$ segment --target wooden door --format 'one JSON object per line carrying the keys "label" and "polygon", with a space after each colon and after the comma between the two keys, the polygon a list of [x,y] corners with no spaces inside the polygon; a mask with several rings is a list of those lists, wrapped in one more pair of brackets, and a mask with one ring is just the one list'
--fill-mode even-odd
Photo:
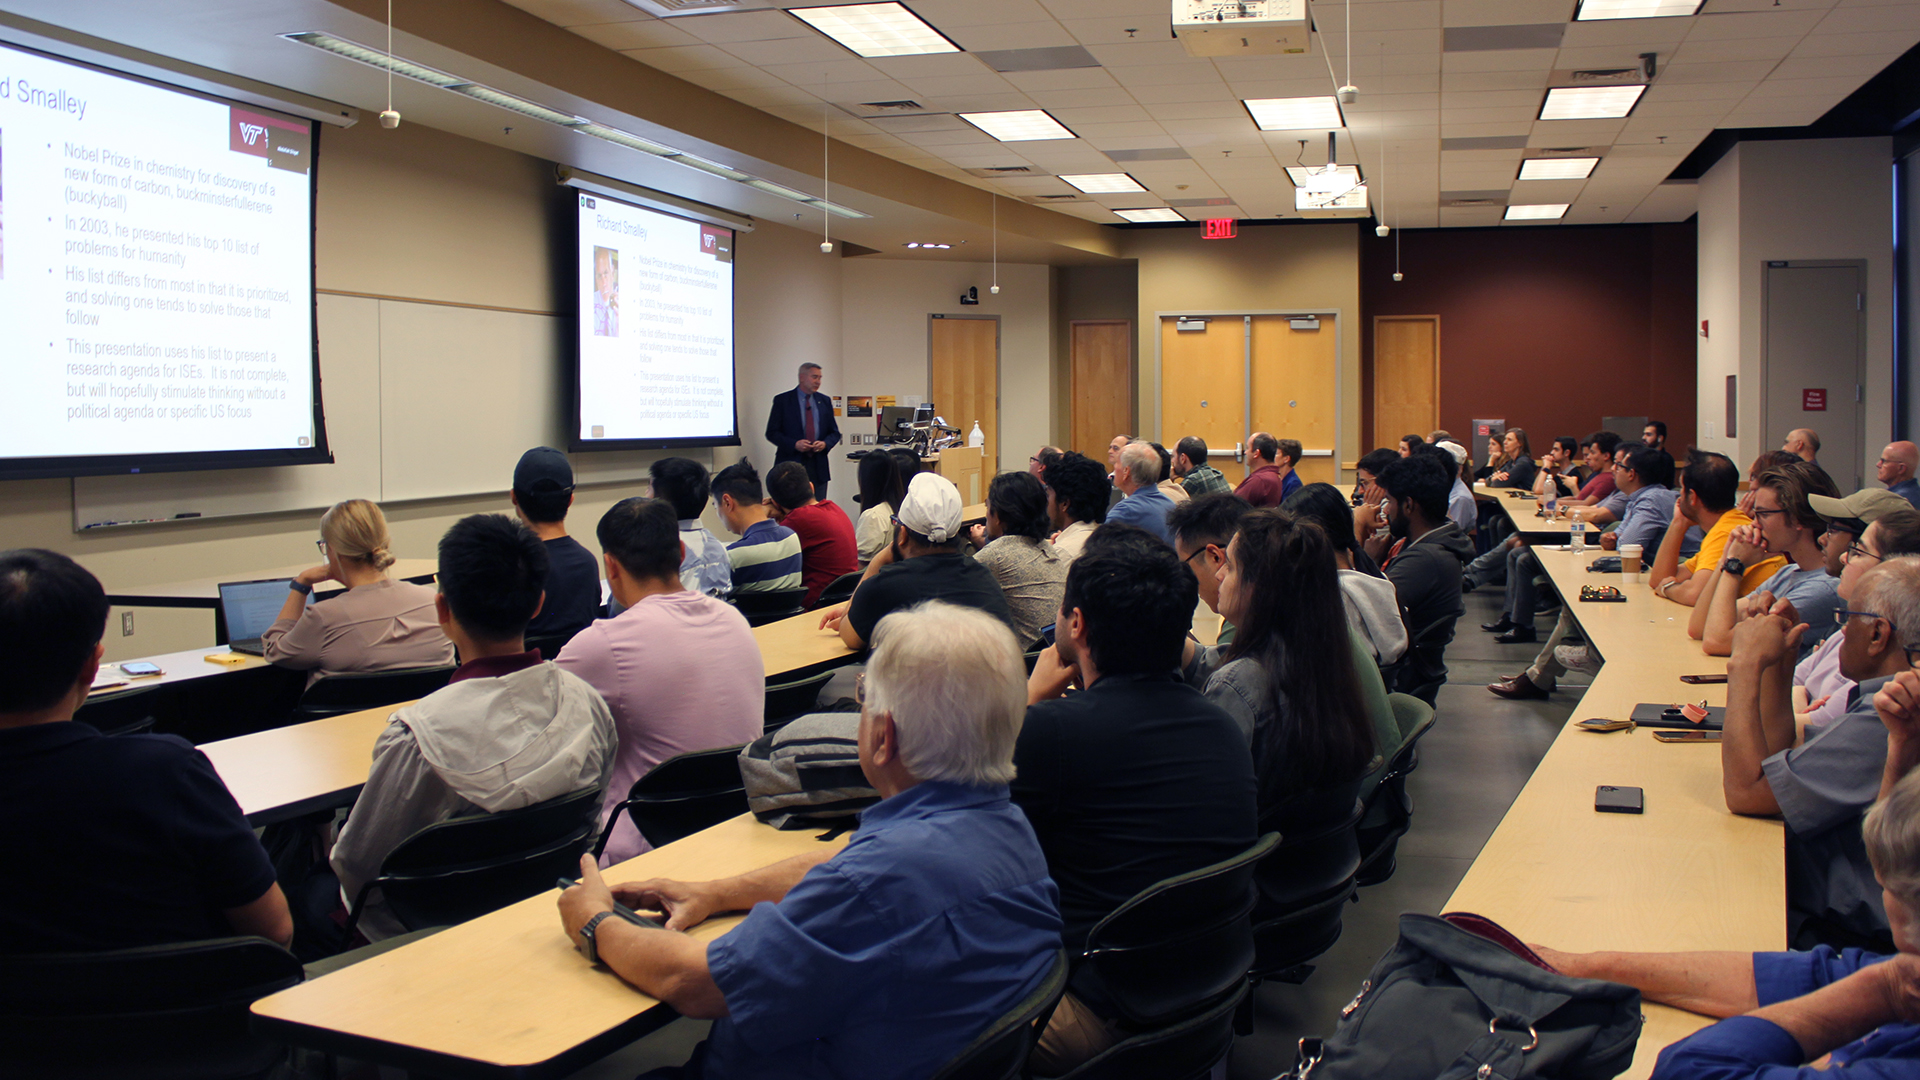
{"label": "wooden door", "polygon": [[[1200,436],[1212,451],[1230,450],[1246,437],[1246,367],[1248,356],[1247,322],[1244,316],[1215,316],[1205,319],[1205,330],[1177,330],[1177,318],[1162,318],[1160,330],[1161,350],[1161,439],[1170,450],[1186,435]],[[1244,466],[1226,457],[1212,457],[1212,464],[1236,484],[1244,475]]]}
{"label": "wooden door", "polygon": [[1340,483],[1337,443],[1338,328],[1331,315],[1319,315],[1314,329],[1295,329],[1288,315],[1259,315],[1250,320],[1250,351],[1252,398],[1251,431],[1265,431],[1277,437],[1299,440],[1306,454],[1296,467],[1304,483]]}
{"label": "wooden door", "polygon": [[1396,447],[1403,436],[1415,432],[1423,437],[1440,427],[1438,410],[1439,388],[1439,316],[1381,316],[1374,319],[1373,354],[1374,413],[1372,442],[1369,447]]}
{"label": "wooden door", "polygon": [[1137,434],[1132,356],[1132,322],[1124,320],[1112,321],[1073,321],[1070,325],[1070,417],[1069,440],[1065,448],[1104,461],[1106,448],[1116,433]]}
{"label": "wooden door", "polygon": [[938,315],[929,316],[929,388],[935,412],[963,434],[962,442],[977,421],[986,437],[982,469],[986,478],[995,475],[999,444],[998,409],[999,364],[999,322],[997,317]]}

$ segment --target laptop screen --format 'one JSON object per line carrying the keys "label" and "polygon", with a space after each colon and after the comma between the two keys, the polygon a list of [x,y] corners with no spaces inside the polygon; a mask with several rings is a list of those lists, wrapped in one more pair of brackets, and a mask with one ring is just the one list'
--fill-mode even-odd
{"label": "laptop screen", "polygon": [[275,621],[287,598],[291,579],[279,578],[266,580],[220,584],[218,588],[229,641],[244,641],[259,638]]}

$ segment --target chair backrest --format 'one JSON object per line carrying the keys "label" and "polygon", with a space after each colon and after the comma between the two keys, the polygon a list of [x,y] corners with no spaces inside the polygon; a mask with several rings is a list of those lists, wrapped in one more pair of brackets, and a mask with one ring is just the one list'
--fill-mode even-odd
{"label": "chair backrest", "polygon": [[577,877],[580,857],[596,834],[602,791],[595,786],[522,809],[460,817],[432,824],[409,837],[384,859],[380,875],[356,896],[352,918],[356,918],[372,888],[378,888],[388,909],[410,930],[462,922],[552,888],[557,876]]}
{"label": "chair backrest", "polygon": [[452,664],[432,667],[396,669],[386,671],[342,673],[321,678],[306,689],[295,709],[295,721],[312,720],[396,703],[416,700],[446,686],[455,668]]}
{"label": "chair backrest", "polygon": [[749,811],[738,759],[745,743],[679,755],[656,766],[636,781],[626,797],[611,813],[594,852],[603,852],[621,813],[628,813],[642,836],[656,848]]}
{"label": "chair backrest", "polygon": [[160,707],[164,704],[163,696],[155,693],[157,686],[143,686],[90,696],[75,713],[73,719],[86,723],[106,735],[134,734],[150,731],[157,721]]}
{"label": "chair backrest", "polygon": [[247,1008],[256,998],[297,984],[305,977],[300,962],[284,948],[258,937],[238,937],[98,952],[0,957],[0,1039],[7,1077],[113,1078],[184,1077],[226,1078],[259,1075],[284,1058],[284,1047],[250,1033]]}
{"label": "chair backrest", "polygon": [[524,644],[527,649],[538,649],[545,660],[554,660],[577,633],[578,629],[537,635],[528,634],[524,639]]}
{"label": "chair backrest", "polygon": [[1341,935],[1344,906],[1355,893],[1355,877],[1362,861],[1356,831],[1363,809],[1351,786],[1308,794],[1322,800],[1317,813],[1298,814],[1294,820],[1311,822],[1287,837],[1259,869],[1260,902],[1254,913],[1255,958],[1249,973],[1258,980],[1305,964],[1331,947]]}
{"label": "chair backrest", "polygon": [[822,687],[837,673],[833,669],[807,677],[765,687],[764,733],[771,733],[796,716],[814,711]]}
{"label": "chair backrest", "polygon": [[1053,964],[1045,977],[1033,991],[981,1033],[935,1074],[933,1080],[1012,1080],[1020,1075],[1037,1037],[1036,1022],[1050,1014],[1066,990],[1070,962],[1064,950],[1057,950]]}
{"label": "chair backrest", "polygon": [[816,609],[844,602],[850,599],[862,576],[862,571],[855,571],[842,575],[830,582],[811,606]]}
{"label": "chair backrest", "polygon": [[729,597],[733,606],[747,617],[749,624],[756,627],[803,613],[806,590],[802,588],[789,590],[736,592]]}
{"label": "chair backrest", "polygon": [[1158,882],[1126,901],[1093,927],[1086,940],[1084,973],[1075,976],[1095,981],[1120,1018],[1139,1027],[1160,1027],[1204,1008],[1243,979],[1253,960],[1254,948],[1249,915],[1255,904],[1254,868],[1282,844],[1278,833],[1267,833],[1248,849],[1228,859]]}
{"label": "chair backrest", "polygon": [[1250,991],[1244,976],[1229,994],[1223,996],[1198,1013],[1172,1025],[1124,1039],[1078,1067],[1059,1080],[1133,1080],[1140,1077],[1193,1080],[1211,1075],[1232,1049],[1236,1014]]}
{"label": "chair backrest", "polygon": [[1396,693],[1388,696],[1401,737],[1399,746],[1390,757],[1379,782],[1365,798],[1364,814],[1355,833],[1362,860],[1355,882],[1362,887],[1380,884],[1390,877],[1395,869],[1397,842],[1411,827],[1412,803],[1405,790],[1405,778],[1418,764],[1417,742],[1433,727],[1435,714],[1431,706],[1410,695]]}
{"label": "chair backrest", "polygon": [[1418,698],[1431,706],[1436,702],[1438,689],[1445,683],[1448,674],[1444,659],[1445,649],[1453,639],[1459,613],[1438,618],[1410,635],[1408,651],[1397,674],[1396,684],[1390,688]]}
{"label": "chair backrest", "polygon": [[1395,778],[1402,778],[1417,766],[1417,743],[1433,726],[1436,713],[1431,704],[1407,694],[1393,693],[1388,696],[1401,737],[1400,745],[1390,757],[1383,783]]}

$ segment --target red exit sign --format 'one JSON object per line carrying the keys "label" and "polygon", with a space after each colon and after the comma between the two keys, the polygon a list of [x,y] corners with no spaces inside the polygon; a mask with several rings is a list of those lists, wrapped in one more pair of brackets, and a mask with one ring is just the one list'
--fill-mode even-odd
{"label": "red exit sign", "polygon": [[1235,219],[1227,218],[1219,219],[1206,219],[1203,235],[1203,239],[1214,240],[1235,238],[1237,234],[1237,224]]}

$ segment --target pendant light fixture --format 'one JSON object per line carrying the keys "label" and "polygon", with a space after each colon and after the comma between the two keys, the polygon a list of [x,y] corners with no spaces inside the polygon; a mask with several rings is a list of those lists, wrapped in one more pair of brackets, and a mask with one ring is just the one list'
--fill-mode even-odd
{"label": "pendant light fixture", "polygon": [[828,208],[831,203],[830,178],[830,140],[829,136],[830,114],[830,105],[827,99],[827,83],[823,71],[823,112],[822,116],[823,158],[823,181],[822,212],[823,239],[819,247],[822,254],[831,254],[835,248],[830,237],[831,212]]}
{"label": "pendant light fixture", "polygon": [[402,115],[393,108],[392,82],[393,36],[392,0],[387,1],[387,54],[388,64],[386,81],[387,85],[387,108],[379,114],[379,121],[383,128],[390,129],[398,128]]}
{"label": "pendant light fixture", "polygon": [[992,228],[993,264],[992,283],[989,290],[991,294],[996,295],[1000,294],[1000,287],[997,280],[997,192],[990,191],[990,197],[992,209],[991,221]]}

